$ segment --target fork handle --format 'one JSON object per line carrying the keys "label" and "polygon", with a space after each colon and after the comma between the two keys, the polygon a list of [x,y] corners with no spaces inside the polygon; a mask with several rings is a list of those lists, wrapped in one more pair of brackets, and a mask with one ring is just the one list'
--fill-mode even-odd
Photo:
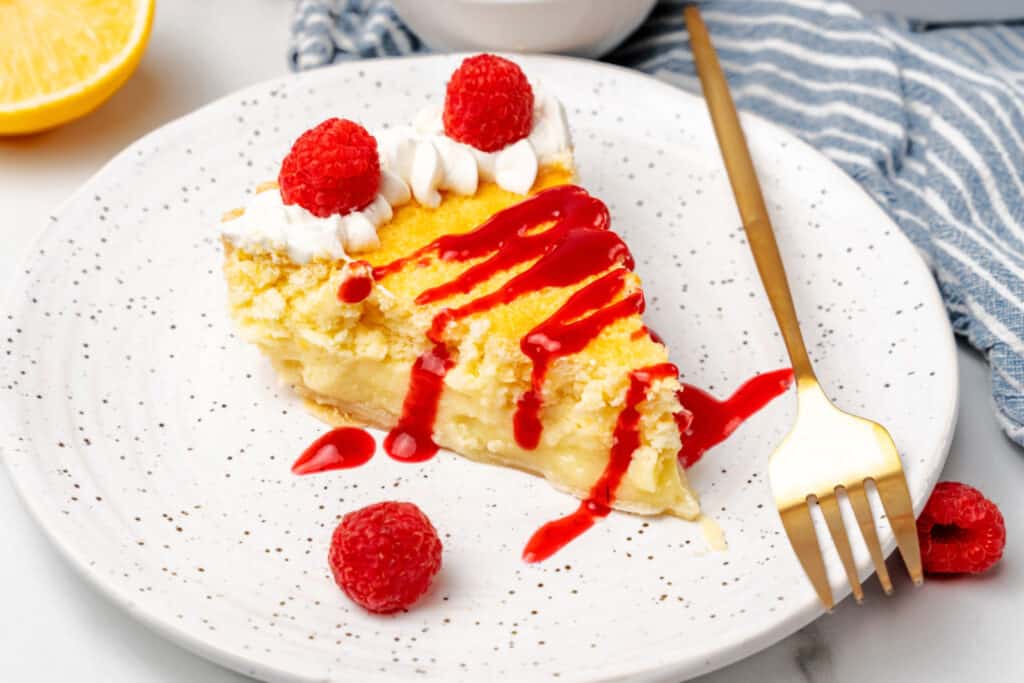
{"label": "fork handle", "polygon": [[755,262],[785,343],[798,385],[816,381],[800,329],[786,274],[757,176],[727,82],[699,10],[695,5],[687,5],[684,13],[697,71],[735,199]]}

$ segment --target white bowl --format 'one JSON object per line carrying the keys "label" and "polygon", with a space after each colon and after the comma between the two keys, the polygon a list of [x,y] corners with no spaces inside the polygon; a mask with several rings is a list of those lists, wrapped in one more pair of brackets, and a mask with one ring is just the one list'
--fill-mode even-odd
{"label": "white bowl", "polygon": [[477,51],[481,50],[558,53],[593,58],[600,57],[617,46],[642,23],[657,0],[430,0],[394,0],[394,4],[401,17],[428,46],[437,51]]}

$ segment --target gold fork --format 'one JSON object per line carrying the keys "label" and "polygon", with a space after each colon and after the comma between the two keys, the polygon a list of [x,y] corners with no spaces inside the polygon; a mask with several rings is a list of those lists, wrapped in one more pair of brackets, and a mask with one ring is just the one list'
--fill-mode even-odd
{"label": "gold fork", "polygon": [[913,582],[922,583],[921,561],[912,502],[897,449],[887,430],[878,423],[841,411],[828,400],[814,373],[801,334],[786,275],[759,184],[728,86],[698,7],[690,5],[684,11],[697,70],[723,158],[751,250],[790,357],[796,381],[799,415],[793,428],[769,459],[770,482],[782,523],[803,568],[827,610],[833,606],[832,594],[811,516],[811,505],[819,505],[857,602],[864,597],[840,511],[840,491],[846,494],[885,593],[893,592],[877,535],[865,484],[873,481]]}

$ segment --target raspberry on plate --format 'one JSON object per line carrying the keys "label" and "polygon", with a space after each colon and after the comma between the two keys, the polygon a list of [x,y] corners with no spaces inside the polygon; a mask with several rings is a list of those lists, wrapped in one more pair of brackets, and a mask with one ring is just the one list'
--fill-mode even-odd
{"label": "raspberry on plate", "polygon": [[371,203],[377,194],[380,183],[380,167],[376,139],[361,126],[347,119],[330,118],[302,134],[296,141],[282,163],[278,180],[281,196],[285,204],[298,204],[320,218],[336,214],[344,214],[362,209]]}
{"label": "raspberry on plate", "polygon": [[491,54],[482,54],[465,59],[452,76],[447,86],[443,117],[445,134],[451,138],[487,152],[496,151],[527,136],[531,132],[534,98],[532,88],[520,67],[509,60]]}
{"label": "raspberry on plate", "polygon": [[934,574],[974,574],[986,571],[1002,557],[1006,539],[1004,520],[998,508],[978,490],[965,484],[953,482],[941,482],[935,488],[917,522],[924,571]]}
{"label": "raspberry on plate", "polygon": [[442,545],[436,531],[427,517],[415,504],[403,502],[380,502],[346,514],[334,532],[329,554],[329,563],[337,584],[352,600],[371,612],[388,613],[407,608],[425,593],[441,565]]}

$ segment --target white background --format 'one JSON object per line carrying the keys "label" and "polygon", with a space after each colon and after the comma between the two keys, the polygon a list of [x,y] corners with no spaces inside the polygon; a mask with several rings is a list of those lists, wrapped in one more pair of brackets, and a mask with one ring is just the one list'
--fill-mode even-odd
{"label": "white background", "polygon": [[[864,607],[845,602],[835,611],[777,646],[706,678],[707,683],[795,680],[848,682],[893,680],[996,681],[1016,679],[1024,668],[1018,619],[1024,611],[1024,496],[1024,453],[1002,436],[990,411],[988,371],[978,355],[963,345],[959,353],[962,387],[960,421],[944,478],[976,484],[1003,508],[1011,541],[999,568],[982,578],[932,581],[919,591],[899,579],[895,597],[886,599],[871,581]],[[291,3],[284,0],[165,0],[160,3],[151,44],[138,72],[113,99],[89,117],[53,132],[22,139],[0,140],[0,289],[6,282],[49,211],[127,144],[156,127],[241,86],[287,73],[285,58]],[[148,631],[95,593],[62,561],[22,508],[5,474],[0,474],[0,597],[0,680],[97,682],[156,681],[224,682],[245,679],[189,654]],[[904,0],[905,6],[931,4],[920,0]],[[1024,1],[1000,0],[1006,9]],[[899,564],[890,562],[892,572],[901,578]],[[899,4],[860,0],[864,5]]]}

